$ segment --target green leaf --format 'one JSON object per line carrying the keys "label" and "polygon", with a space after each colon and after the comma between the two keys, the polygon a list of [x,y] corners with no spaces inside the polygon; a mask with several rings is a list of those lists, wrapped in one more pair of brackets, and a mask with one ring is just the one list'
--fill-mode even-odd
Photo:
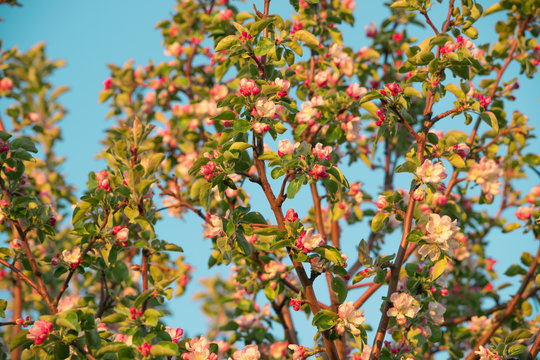
{"label": "green leaf", "polygon": [[112,314],[105,317],[101,318],[101,322],[106,323],[118,323],[122,322],[127,319],[127,316],[126,315],[121,313],[116,312]]}
{"label": "green leaf", "polygon": [[10,145],[10,149],[16,149],[21,148],[25,150],[33,153],[37,153],[37,149],[34,143],[30,138],[26,137],[20,137],[10,142],[9,147]]}
{"label": "green leaf", "polygon": [[27,339],[26,335],[28,335],[30,331],[26,330],[22,330],[11,340],[9,348],[10,348],[10,352],[22,345],[32,343],[33,341],[29,339]]}
{"label": "green leaf", "polygon": [[528,272],[519,265],[515,264],[513,264],[506,270],[505,275],[509,276],[511,277],[519,274],[524,275]]}
{"label": "green leaf", "polygon": [[221,39],[218,43],[215,48],[215,51],[218,52],[229,49],[230,48],[238,43],[238,37],[235,35],[230,35]]}
{"label": "green leaf", "polygon": [[67,313],[61,313],[56,320],[56,324],[59,326],[65,327],[76,331],[81,331],[81,329],[78,318],[77,314],[74,312],[71,312]]}
{"label": "green leaf", "polygon": [[447,84],[445,87],[445,89],[455,95],[458,100],[462,100],[465,99],[465,94],[461,89],[461,88],[456,85],[451,83],[452,84]]}
{"label": "green leaf", "polygon": [[430,40],[430,45],[435,46],[435,45],[442,46],[447,42],[453,40],[451,36],[445,33],[441,33],[439,34]]}
{"label": "green leaf", "polygon": [[445,270],[447,266],[447,259],[448,258],[444,257],[442,258],[436,262],[434,266],[432,275],[431,280],[434,281],[442,275]]}
{"label": "green leaf", "polygon": [[414,97],[421,98],[423,97],[422,93],[412,87],[408,87],[404,89],[404,96],[409,97]]}
{"label": "green leaf", "polygon": [[413,173],[415,172],[418,166],[415,162],[409,161],[406,162],[400,165],[395,168],[395,172],[398,173],[406,172]]}
{"label": "green leaf", "polygon": [[274,47],[274,42],[270,39],[265,37],[261,37],[254,50],[255,55],[260,56],[262,56],[268,54]]}
{"label": "green leaf", "polygon": [[410,6],[409,1],[405,0],[401,0],[397,1],[393,2],[390,7],[393,8],[406,8]]}
{"label": "green leaf", "polygon": [[251,145],[247,143],[243,142],[234,142],[229,149],[230,150],[237,150],[242,151],[246,149],[251,147]]}
{"label": "green leaf", "polygon": [[315,252],[319,254],[325,258],[326,259],[334,263],[334,264],[342,266],[344,263],[343,259],[339,250],[334,247],[328,245],[324,245],[317,248],[313,250]]}
{"label": "green leaf", "polygon": [[78,203],[76,208],[75,208],[73,213],[72,224],[74,224],[84,216],[87,211],[92,205],[86,201],[82,201]]}
{"label": "green leaf", "polygon": [[133,305],[136,308],[140,308],[140,307],[144,301],[146,301],[151,296],[154,291],[153,289],[149,289],[147,290],[137,297]]}
{"label": "green leaf", "polygon": [[292,51],[294,51],[297,55],[302,56],[303,54],[303,50],[300,44],[294,41],[291,41],[286,44]]}
{"label": "green leaf", "polygon": [[335,313],[329,310],[320,310],[314,317],[312,321],[312,324],[317,327],[318,331],[325,331],[330,329],[335,325],[337,318],[338,320],[338,315]]}
{"label": "green leaf", "polygon": [[525,329],[517,329],[513,331],[504,339],[505,346],[512,343],[518,340],[524,339],[528,339],[534,335],[529,331]]}
{"label": "green leaf", "polygon": [[489,125],[490,125],[495,132],[499,132],[499,124],[497,119],[494,113],[490,111],[486,111],[481,113],[480,112],[480,117]]}
{"label": "green leaf", "polygon": [[301,41],[305,43],[307,45],[315,48],[319,46],[319,42],[315,35],[305,30],[298,30],[292,35],[292,39],[296,41]]}
{"label": "green leaf", "polygon": [[508,356],[515,356],[520,354],[526,351],[527,347],[525,345],[519,344],[515,344],[511,346],[510,346],[508,350],[507,351]]}
{"label": "green leaf", "polygon": [[212,119],[217,120],[234,120],[238,117],[237,116],[233,111],[226,110],[228,111],[224,111],[217,115],[213,117],[212,118]]}
{"label": "green leaf", "polygon": [[304,180],[302,176],[298,176],[290,182],[287,188],[287,198],[289,199],[293,199],[299,191],[301,188],[303,184],[303,180]]}
{"label": "green leaf", "polygon": [[164,246],[164,250],[169,251],[178,252],[182,252],[184,251],[183,248],[175,244],[169,243]]}
{"label": "green leaf", "polygon": [[383,212],[378,212],[374,217],[372,221],[371,228],[373,232],[377,232],[381,230],[383,226],[385,220],[388,218],[388,214]]}
{"label": "green leaf", "polygon": [[347,296],[348,290],[347,285],[343,278],[339,277],[333,277],[331,281],[331,285],[332,289],[336,294],[338,298],[339,303],[343,303],[345,300]]}
{"label": "green leaf", "polygon": [[4,141],[5,141],[9,140],[12,136],[12,135],[6,132],[2,131],[0,131],[0,139]]}
{"label": "green leaf", "polygon": [[417,229],[416,229],[412,231],[407,235],[407,241],[416,243],[420,241],[425,235],[421,230]]}
{"label": "green leaf", "polygon": [[456,168],[463,168],[466,166],[465,162],[462,157],[455,153],[451,153],[447,158],[450,163]]}
{"label": "green leaf", "polygon": [[516,229],[520,228],[522,226],[518,223],[513,223],[506,225],[502,230],[503,233],[507,233],[515,230]]}

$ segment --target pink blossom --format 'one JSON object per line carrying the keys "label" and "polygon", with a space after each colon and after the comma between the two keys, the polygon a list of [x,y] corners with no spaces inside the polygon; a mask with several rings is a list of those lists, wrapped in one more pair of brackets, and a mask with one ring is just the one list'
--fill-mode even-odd
{"label": "pink blossom", "polygon": [[204,178],[208,181],[215,175],[217,174],[216,169],[215,163],[213,161],[209,161],[206,165],[201,166],[199,173],[204,176]]}
{"label": "pink blossom", "polygon": [[406,293],[398,293],[396,292],[391,295],[390,299],[393,303],[393,307],[387,311],[387,315],[391,317],[396,317],[397,324],[404,325],[406,321],[406,317],[410,318],[414,318],[420,309],[421,308],[417,305],[417,301],[410,295]]}
{"label": "pink blossom", "polygon": [[260,98],[256,100],[255,107],[258,116],[269,118],[273,118],[276,112],[276,107],[275,103],[265,98]]}
{"label": "pink blossom", "polygon": [[278,155],[281,156],[285,155],[286,154],[292,154],[294,150],[295,146],[290,142],[291,141],[287,139],[285,140],[280,140],[278,144]]}
{"label": "pink blossom", "polygon": [[258,95],[260,92],[260,90],[252,79],[240,79],[240,92],[243,96]]}
{"label": "pink blossom", "polygon": [[375,36],[377,33],[377,28],[375,23],[373,22],[372,21],[369,25],[365,26],[365,28],[366,36],[372,38],[370,37],[375,37]]}
{"label": "pink blossom", "polygon": [[345,302],[339,306],[338,311],[339,320],[336,326],[336,330],[341,334],[347,329],[353,335],[358,335],[362,332],[357,328],[364,323],[365,319],[363,313],[363,309],[357,312],[352,301],[348,301],[350,302]]}
{"label": "pink blossom", "polygon": [[310,228],[305,231],[301,233],[295,244],[296,246],[306,253],[311,251],[317,247],[324,245],[325,242],[320,234],[313,234],[314,230],[313,228]]}
{"label": "pink blossom", "polygon": [[183,335],[183,329],[179,328],[174,328],[166,327],[166,331],[169,335],[170,336],[173,343],[177,343],[181,338]]}
{"label": "pink blossom", "polygon": [[532,205],[528,207],[522,206],[520,206],[515,213],[515,215],[517,219],[525,221],[531,218],[532,214],[534,210],[534,205]]}
{"label": "pink blossom", "polygon": [[264,266],[264,272],[261,276],[261,280],[265,281],[276,277],[286,273],[287,267],[286,263],[275,261],[276,260],[271,260],[266,264]]}
{"label": "pink blossom", "polygon": [[31,122],[35,123],[36,122],[40,119],[40,115],[38,113],[34,112],[30,112],[29,114],[28,112],[28,118]]}
{"label": "pink blossom", "polygon": [[76,267],[81,261],[81,252],[79,247],[75,246],[72,250],[73,251],[65,250],[62,252],[62,256],[64,261],[69,264],[73,267]]}
{"label": "pink blossom", "polygon": [[292,209],[288,209],[286,213],[285,220],[289,222],[293,222],[297,220],[298,218],[298,214],[291,208]]}
{"label": "pink blossom", "polygon": [[470,148],[467,144],[463,143],[460,143],[453,146],[453,148],[454,152],[458,154],[460,157],[465,158],[467,157],[470,152]]}
{"label": "pink blossom", "polygon": [[317,143],[315,147],[312,150],[312,154],[319,160],[328,159],[326,160],[331,160],[330,154],[331,154],[333,150],[331,146],[327,146],[323,147],[322,143]]}
{"label": "pink blossom", "polygon": [[356,5],[355,1],[353,0],[342,0],[342,3],[345,8],[352,11],[353,10],[355,9]]}
{"label": "pink blossom", "polygon": [[228,89],[226,85],[220,84],[215,84],[211,90],[210,89],[210,94],[214,100],[218,101],[224,99],[228,94]]}
{"label": "pink blossom", "polygon": [[98,182],[98,187],[108,191],[112,190],[109,184],[109,177],[108,179],[109,174],[108,174],[107,170],[102,170],[95,174],[96,179]]}
{"label": "pink blossom", "polygon": [[309,172],[315,179],[324,178],[328,177],[328,174],[324,165],[317,164],[319,165],[315,165],[312,170],[309,171]]}
{"label": "pink blossom", "polygon": [[392,39],[397,43],[400,43],[403,39],[403,34],[401,33],[395,33],[392,35]]}
{"label": "pink blossom", "polygon": [[430,302],[428,306],[429,311],[429,315],[430,315],[434,323],[440,325],[444,320],[444,316],[443,316],[446,310],[445,306],[437,302]]}
{"label": "pink blossom", "polygon": [[383,211],[383,209],[389,205],[387,200],[386,197],[387,196],[381,195],[380,194],[376,203],[377,209],[379,212],[382,211]]}
{"label": "pink blossom", "polygon": [[302,346],[300,346],[295,344],[291,344],[287,346],[289,347],[288,348],[293,351],[292,360],[301,360],[305,359],[306,355],[305,352],[305,348]]}
{"label": "pink blossom", "polygon": [[34,326],[29,329],[29,334],[26,335],[27,339],[34,340],[35,344],[38,345],[42,343],[46,340],[49,334],[53,329],[53,323],[46,321],[39,320],[34,322]]}
{"label": "pink blossom", "polygon": [[264,123],[257,122],[253,124],[253,130],[257,133],[261,134],[266,132],[271,129],[269,125]]}
{"label": "pink blossom", "polygon": [[412,196],[414,200],[419,201],[419,202],[424,200],[425,198],[425,193],[424,189],[420,187],[414,190]]}
{"label": "pink blossom", "polygon": [[447,176],[445,169],[441,161],[437,163],[432,164],[431,160],[427,159],[419,168],[417,168],[415,173],[422,181],[426,183],[428,182],[437,183],[446,178]]}
{"label": "pink blossom", "polygon": [[232,19],[233,15],[233,13],[231,9],[224,9],[219,12],[219,14],[220,18],[224,21],[227,20]]}
{"label": "pink blossom", "polygon": [[256,360],[260,359],[261,355],[256,344],[250,344],[252,345],[248,345],[242,350],[237,350],[233,355],[233,359],[236,360]]}
{"label": "pink blossom", "polygon": [[147,343],[148,342],[144,342],[141,346],[138,347],[139,352],[144,356],[148,356],[152,347],[152,345]]}
{"label": "pink blossom", "polygon": [[385,86],[390,90],[391,94],[392,95],[394,96],[400,93],[401,93],[402,89],[401,89],[399,84],[397,83],[390,83]]}
{"label": "pink blossom", "polygon": [[467,174],[467,181],[474,181],[482,187],[482,191],[488,199],[492,199],[494,195],[500,194],[500,187],[501,183],[497,179],[503,175],[503,171],[494,160],[489,160],[485,157],[480,160],[480,162],[471,164],[470,168]]}
{"label": "pink blossom", "polygon": [[346,94],[354,100],[357,100],[364,96],[367,92],[367,90],[365,87],[361,87],[356,83],[352,83],[354,84],[349,84],[349,85],[346,90]]}
{"label": "pink blossom", "polygon": [[5,77],[0,80],[0,91],[5,92],[3,91],[7,92],[11,91],[13,87],[13,82],[10,78],[6,77]]}
{"label": "pink blossom", "polygon": [[203,233],[205,237],[212,238],[219,235],[223,232],[222,227],[223,227],[221,218],[215,215],[210,215],[209,218],[208,222],[203,223]]}

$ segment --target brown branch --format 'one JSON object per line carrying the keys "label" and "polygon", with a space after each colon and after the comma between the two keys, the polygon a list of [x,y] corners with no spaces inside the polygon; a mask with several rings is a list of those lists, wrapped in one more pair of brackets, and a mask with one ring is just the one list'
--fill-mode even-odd
{"label": "brown branch", "polygon": [[485,345],[490,339],[496,331],[511,314],[514,310],[518,304],[519,300],[524,299],[524,293],[526,288],[532,280],[540,259],[540,247],[539,247],[536,255],[528,271],[523,280],[519,289],[506,308],[506,309],[502,315],[498,316],[496,321],[492,325],[482,336],[473,349],[471,353],[467,356],[466,360],[474,360],[477,356],[475,353],[479,347]]}
{"label": "brown branch", "polygon": [[437,36],[439,33],[439,31],[438,30],[432,22],[426,10],[425,9],[423,9],[419,11],[425,18],[427,23],[428,23],[435,33]]}
{"label": "brown branch", "polygon": [[417,134],[411,126],[403,117],[396,107],[395,105],[389,107],[393,110],[393,112],[399,117],[400,123],[401,123],[406,127],[409,132],[415,139],[418,143],[420,140],[420,135]]}
{"label": "brown branch", "polygon": [[454,2],[454,0],[450,0],[448,10],[446,19],[442,28],[442,32],[445,33],[446,33],[450,24],[451,20],[451,16],[453,12]]}
{"label": "brown branch", "polygon": [[23,280],[29,285],[33,288],[42,296],[40,289],[36,283],[35,283],[29,278],[20,270],[13,265],[9,264],[6,260],[0,259],[0,264],[1,264],[9,268],[15,273]]}

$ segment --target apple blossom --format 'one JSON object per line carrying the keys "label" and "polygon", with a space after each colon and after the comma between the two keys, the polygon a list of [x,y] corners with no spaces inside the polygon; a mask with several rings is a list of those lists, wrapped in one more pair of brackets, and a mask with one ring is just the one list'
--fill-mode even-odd
{"label": "apple blossom", "polygon": [[262,117],[273,118],[276,112],[276,106],[274,102],[266,99],[267,98],[259,98],[256,102],[255,106],[257,113],[257,115]]}
{"label": "apple blossom", "polygon": [[410,295],[406,293],[398,293],[396,292],[391,295],[390,300],[392,301],[393,307],[387,311],[388,316],[395,317],[398,324],[403,325],[406,323],[406,317],[410,318],[414,318],[421,308],[417,305],[417,301]]}
{"label": "apple blossom", "polygon": [[73,267],[75,267],[80,264],[81,260],[81,253],[80,248],[77,246],[70,251],[65,249],[62,253],[62,260],[69,264]]}
{"label": "apple blossom", "polygon": [[421,166],[417,168],[415,173],[423,182],[428,183],[428,182],[435,183],[439,182],[447,177],[444,166],[443,166],[442,162],[440,162],[433,164],[430,159],[425,160]]}
{"label": "apple blossom", "polygon": [[29,329],[29,333],[25,337],[30,340],[34,340],[34,344],[38,345],[42,343],[46,340],[53,329],[53,325],[51,322],[40,320],[34,322],[34,325]]}
{"label": "apple blossom", "polygon": [[336,326],[336,330],[341,334],[346,329],[353,335],[358,335],[362,332],[357,328],[364,323],[365,319],[363,314],[363,310],[358,311],[357,312],[351,300],[340,305],[338,309],[339,322]]}
{"label": "apple blossom", "polygon": [[320,234],[313,234],[314,230],[313,228],[310,228],[303,232],[302,232],[296,241],[295,245],[299,248],[304,252],[309,252],[318,247],[324,245],[325,242]]}

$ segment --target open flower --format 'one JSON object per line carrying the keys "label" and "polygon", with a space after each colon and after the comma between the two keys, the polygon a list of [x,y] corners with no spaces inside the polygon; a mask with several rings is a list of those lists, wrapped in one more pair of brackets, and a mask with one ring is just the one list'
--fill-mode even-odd
{"label": "open flower", "polygon": [[387,311],[387,315],[396,318],[397,323],[401,325],[405,324],[406,320],[405,316],[409,318],[414,318],[420,309],[415,299],[410,295],[406,293],[398,293],[396,292],[391,295],[390,299],[393,303],[393,307]]}
{"label": "open flower", "polygon": [[336,330],[341,334],[346,328],[353,335],[358,335],[362,332],[357,328],[364,323],[365,319],[363,313],[363,309],[357,312],[352,301],[348,301],[350,302],[345,302],[339,306],[338,311],[339,320],[336,326]]}
{"label": "open flower", "polygon": [[258,115],[262,117],[273,118],[275,114],[276,110],[276,106],[275,103],[265,98],[259,98],[256,103],[255,106]]}
{"label": "open flower", "polygon": [[35,322],[33,327],[29,329],[29,334],[26,335],[27,339],[34,340],[35,344],[38,345],[42,343],[46,340],[49,334],[53,329],[53,323],[46,321],[39,320]]}
{"label": "open flower", "polygon": [[238,350],[234,352],[233,357],[234,360],[255,360],[260,359],[261,355],[256,344],[250,344],[252,345],[248,345],[242,350]]}
{"label": "open flower", "polygon": [[443,167],[442,161],[434,164],[428,158],[420,167],[416,169],[416,175],[425,183],[431,182],[432,183],[438,183],[443,179],[447,177],[444,166]]}
{"label": "open flower", "polygon": [[62,253],[62,257],[65,262],[70,264],[73,267],[77,266],[81,261],[81,253],[80,248],[77,246],[72,249],[72,251],[66,250],[65,249]]}

